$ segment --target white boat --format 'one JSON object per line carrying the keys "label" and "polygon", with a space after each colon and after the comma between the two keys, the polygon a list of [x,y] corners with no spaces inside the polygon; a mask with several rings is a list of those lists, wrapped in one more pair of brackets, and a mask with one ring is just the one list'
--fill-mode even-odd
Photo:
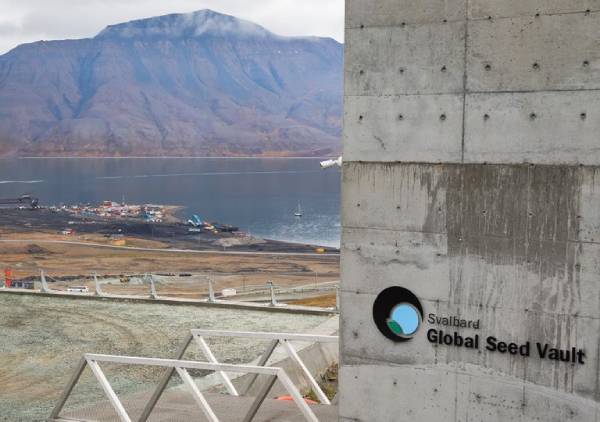
{"label": "white boat", "polygon": [[298,205],[297,209],[294,214],[295,217],[302,217],[303,215],[302,210],[299,202]]}

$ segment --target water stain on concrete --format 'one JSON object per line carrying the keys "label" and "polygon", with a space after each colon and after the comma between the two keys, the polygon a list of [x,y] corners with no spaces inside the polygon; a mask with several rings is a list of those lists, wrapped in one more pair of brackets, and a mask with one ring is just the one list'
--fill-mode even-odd
{"label": "water stain on concrete", "polygon": [[[515,290],[512,294],[534,298],[528,306],[529,310],[541,312],[563,306],[562,313],[577,312],[575,305],[579,292],[577,281],[577,245],[569,241],[579,234],[582,170],[576,167],[517,165],[463,165],[448,179],[447,208],[448,256],[476,268],[471,278],[466,280],[459,271],[451,276],[453,299],[459,303],[479,303],[488,306],[501,305],[492,299],[493,291],[501,289],[501,285],[483,286],[478,281],[499,267],[514,268],[513,277],[524,276],[522,290]],[[519,303],[519,297],[514,297],[515,303]],[[508,292],[500,291],[503,296]]]}

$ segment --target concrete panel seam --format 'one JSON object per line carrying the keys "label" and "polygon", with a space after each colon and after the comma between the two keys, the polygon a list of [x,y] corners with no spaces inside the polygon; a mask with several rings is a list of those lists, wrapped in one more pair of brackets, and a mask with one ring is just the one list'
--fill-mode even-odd
{"label": "concrete panel seam", "polygon": [[[597,374],[596,375],[596,390],[595,399],[600,402],[600,370],[599,370]],[[597,361],[596,368],[600,369],[600,357],[600,353],[599,353],[597,357]],[[598,340],[597,350],[599,350],[600,351],[600,336]],[[597,418],[600,417],[600,412],[597,417]]]}
{"label": "concrete panel seam", "polygon": [[484,21],[486,20],[495,21],[527,17],[548,17],[568,15],[574,15],[581,14],[587,16],[600,13],[600,9],[597,10],[587,9],[585,10],[568,12],[552,13],[516,14],[518,15],[504,16],[469,17],[468,19],[436,20],[417,22],[401,22],[400,24],[388,25],[346,25],[344,30],[350,30],[374,28],[384,28],[407,27],[417,27],[440,24],[441,23],[458,23],[468,21]]}
{"label": "concrete panel seam", "polygon": [[[472,166],[480,166],[484,165],[488,167],[497,167],[501,168],[508,167],[523,167],[527,166],[544,168],[545,167],[560,167],[564,164],[556,164],[540,163],[540,164],[520,162],[521,163],[513,163],[509,164],[505,163],[497,163],[491,162],[483,164],[481,163],[457,163],[435,162],[413,161],[393,161],[385,162],[369,160],[362,160],[350,161],[344,160],[344,167],[351,165],[372,165],[385,166],[385,167],[396,164],[399,165],[413,165],[417,166],[422,165],[427,165],[433,167],[460,167],[462,168]],[[574,167],[581,168],[600,169],[600,164],[594,165],[578,165],[580,164],[571,166]]]}
{"label": "concrete panel seam", "polygon": [[372,28],[375,29],[381,29],[402,27],[403,28],[418,27],[435,25],[442,24],[462,23],[465,22],[465,19],[443,19],[439,20],[435,20],[418,22],[410,22],[408,21],[397,24],[389,25],[349,25],[345,26],[345,30],[368,29]]}
{"label": "concrete panel seam", "polygon": [[454,96],[462,94],[471,95],[500,94],[518,94],[541,93],[561,93],[594,92],[600,92],[600,88],[563,88],[551,88],[553,89],[535,90],[537,89],[525,90],[477,90],[451,91],[441,92],[425,93],[413,92],[415,93],[392,94],[367,95],[348,94],[344,96],[347,98],[390,98],[413,97],[436,96]]}
{"label": "concrete panel seam", "polygon": [[[472,376],[472,374],[461,368],[458,362],[444,362],[425,365],[425,364],[412,365],[390,362],[378,359],[369,359],[366,364],[362,363],[358,364],[342,364],[341,368],[362,369],[369,366],[381,366],[380,363],[382,363],[386,366],[391,363],[396,368],[408,367],[412,370],[419,371],[426,371],[430,369],[438,370],[438,371],[446,373],[457,374]],[[514,379],[520,384],[521,384],[521,380]],[[510,384],[515,383],[511,379]]]}
{"label": "concrete panel seam", "polygon": [[[430,93],[419,93],[417,92],[401,94],[386,94],[368,95],[346,94],[345,97],[348,98],[373,98],[377,99],[382,98],[388,99],[391,98],[414,97],[418,98],[426,96],[447,96],[452,97],[457,96],[463,94],[462,90],[458,91],[452,92],[451,91]],[[482,93],[487,93],[486,91]]]}
{"label": "concrete panel seam", "polygon": [[[508,385],[528,387],[538,387],[547,390],[552,390],[550,387],[530,381],[526,381],[516,377],[512,376],[503,379],[489,374],[484,375],[480,374],[475,375],[466,368],[460,366],[459,361],[442,362],[438,362],[428,365],[416,365],[408,363],[399,363],[391,361],[376,359],[365,359],[353,354],[346,352],[344,356],[351,356],[355,358],[359,358],[360,363],[356,363],[350,364],[342,363],[340,368],[361,369],[371,366],[375,367],[382,366],[396,368],[407,368],[416,371],[428,371],[432,370],[455,375],[465,376],[469,378],[480,378],[483,376],[489,377],[499,384],[504,385]],[[471,364],[468,366],[477,366]],[[587,401],[591,400],[583,398]],[[593,403],[597,406],[599,404]]]}
{"label": "concrete panel seam", "polygon": [[412,368],[412,364],[405,364],[392,361],[377,359],[367,359],[360,355],[349,352],[344,352],[344,359],[351,358],[355,359],[355,361],[360,361],[360,364],[350,364],[342,363],[342,367],[351,367],[360,368],[366,366],[372,366],[389,365],[393,367],[401,367],[408,366]]}
{"label": "concrete panel seam", "polygon": [[465,144],[466,122],[466,99],[468,83],[468,62],[469,40],[469,24],[468,20],[469,6],[469,0],[466,0],[465,14],[465,18],[466,22],[465,27],[463,59],[464,70],[463,77],[463,96],[462,123],[461,146],[461,162],[464,162],[465,154]]}
{"label": "concrete panel seam", "polygon": [[559,88],[555,88],[549,89],[547,88],[543,90],[538,90],[534,89],[530,90],[506,90],[502,91],[494,90],[487,91],[475,90],[469,90],[466,95],[491,94],[518,94],[541,93],[565,93],[574,92],[572,93],[581,92],[599,92],[600,88],[582,88],[578,89],[568,88],[563,89]]}
{"label": "concrete panel seam", "polygon": [[[382,231],[398,233],[434,235],[448,235],[447,231],[438,231],[440,232],[426,231],[412,230],[392,228],[371,226],[353,226],[345,225],[343,229],[358,230],[365,230]],[[485,233],[478,236],[474,235],[461,235],[463,239],[469,238],[470,239],[483,239],[487,238],[492,239],[518,239],[522,236],[504,236],[492,233]],[[553,243],[562,243],[574,245],[600,245],[600,241],[599,241],[568,239],[567,240],[555,241]],[[343,242],[342,247],[343,249]]]}
{"label": "concrete panel seam", "polygon": [[[349,289],[340,289],[340,293],[356,294],[357,295],[371,296],[375,297],[380,292],[374,293],[367,292],[365,291],[361,291]],[[443,299],[439,299],[433,300],[429,299],[428,302],[434,302],[437,304],[451,304],[450,300]],[[471,305],[474,306],[476,305]]]}
{"label": "concrete panel seam", "polygon": [[[544,311],[533,310],[525,308],[518,308],[499,306],[482,306],[485,308],[490,308],[496,310],[516,312],[525,312],[532,315],[537,316],[560,317],[574,317],[583,320],[596,321],[600,321],[600,317],[583,314],[572,315],[574,314],[568,313],[556,312],[556,313]],[[480,307],[480,303],[469,303],[467,302],[455,303],[448,300],[443,300],[439,299],[434,301],[430,300],[428,301],[443,304],[449,304],[476,307]],[[344,289],[340,289],[341,294],[342,293],[369,296],[377,296],[378,293],[372,293],[363,291]]]}
{"label": "concrete panel seam", "polygon": [[[372,225],[366,226],[356,226],[344,225],[344,229],[357,230],[366,230],[381,231],[399,233],[406,233],[432,235],[447,235],[447,231],[438,231],[440,232],[432,231],[413,230],[401,229],[397,229],[384,227],[370,226]],[[342,243],[342,249],[344,244]]]}
{"label": "concrete panel seam", "polygon": [[[378,165],[382,166],[397,165],[428,165],[432,167],[439,167],[446,166],[450,167],[457,166],[465,167],[470,166],[479,166],[484,165],[489,167],[496,166],[500,167],[523,166],[550,167],[564,166],[566,164],[560,163],[553,164],[543,163],[518,162],[512,163],[507,163],[503,162],[499,163],[490,162],[480,163],[475,162],[457,163],[441,162],[433,161],[429,162],[425,161],[383,161],[361,160],[344,160],[344,166],[352,164],[353,165]],[[600,169],[600,164],[569,164],[568,167],[575,167],[585,169]]]}
{"label": "concrete panel seam", "polygon": [[478,18],[469,17],[468,21],[482,21],[486,20],[495,21],[510,19],[514,19],[526,17],[533,17],[537,18],[542,17],[548,17],[568,15],[573,15],[582,14],[586,16],[592,15],[598,13],[600,13],[600,9],[597,10],[587,9],[585,10],[568,12],[548,13],[521,14],[507,16],[498,16],[476,17]]}

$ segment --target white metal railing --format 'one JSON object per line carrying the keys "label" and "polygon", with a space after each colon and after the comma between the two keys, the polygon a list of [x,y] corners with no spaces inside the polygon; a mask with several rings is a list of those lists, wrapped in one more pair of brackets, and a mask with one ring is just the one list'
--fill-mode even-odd
{"label": "white metal railing", "polygon": [[[338,336],[264,332],[224,331],[213,330],[193,329],[190,333],[208,360],[213,363],[218,363],[218,362],[203,337],[251,338],[256,339],[272,340],[270,345],[259,361],[260,366],[265,365],[279,343],[283,345],[289,357],[300,369],[321,403],[329,405],[331,403],[297,353],[291,341],[307,342],[314,343],[331,343],[338,342]],[[219,372],[219,376],[223,379],[224,384],[231,395],[239,395],[229,378],[224,372]],[[251,386],[251,384],[246,387],[246,392]]]}
{"label": "white metal railing", "polygon": [[[269,299],[267,306],[271,307],[288,306],[284,303],[280,303],[277,299],[277,295],[290,294],[297,294],[311,292],[322,292],[336,290],[336,304],[333,310],[338,312],[339,308],[339,282],[326,282],[319,285],[308,285],[282,288],[277,286],[270,281],[263,285],[249,286],[253,288],[236,296],[240,297],[262,294],[268,295]],[[110,294],[103,291],[99,280],[97,274],[93,274],[94,284],[94,291],[89,294],[55,290],[51,289],[48,284],[47,279],[55,280],[45,274],[43,270],[40,273],[40,293],[49,294],[81,296],[116,297],[124,297],[117,294]],[[156,282],[152,274],[146,274],[141,277],[149,287],[148,297],[156,300],[161,299],[166,300],[171,299],[167,296],[159,296],[156,286]],[[207,280],[208,289],[207,298],[204,300],[209,303],[215,303],[220,302],[215,293],[214,282],[210,276]],[[127,298],[134,298],[134,296],[127,296]]]}
{"label": "white metal railing", "polygon": [[[93,354],[85,354],[51,415],[50,421],[58,418],[68,398],[86,366],[89,366],[122,422],[132,422],[99,366],[97,362],[105,362],[125,364],[159,366],[168,368],[146,405],[137,422],[146,422],[166,388],[172,376],[177,373],[210,422],[219,421],[186,369],[199,369],[213,371],[220,377],[229,395],[236,396],[247,393],[260,375],[268,375],[268,380],[259,391],[251,407],[244,418],[244,422],[250,422],[266,398],[276,380],[280,381],[307,420],[318,422],[318,420],[283,368],[267,366],[267,362],[280,343],[289,357],[298,367],[322,404],[329,405],[330,401],[304,363],[291,342],[334,343],[339,341],[339,336],[266,332],[226,331],[218,330],[192,329],[180,348],[175,359],[161,359]],[[258,360],[257,365],[236,365],[219,363],[205,339],[209,337],[248,338],[270,340],[268,347]],[[204,355],[208,362],[187,361],[181,359],[193,341]],[[242,373],[251,375],[239,392],[226,373]]]}
{"label": "white metal railing", "polygon": [[[196,343],[206,358],[213,364],[219,363],[204,338],[206,337],[252,338],[256,339],[271,340],[266,350],[260,357],[257,364],[260,367],[264,367],[279,344],[283,344],[288,356],[298,365],[307,381],[313,389],[322,404],[330,404],[329,400],[295,350],[290,341],[321,343],[331,343],[340,341],[338,336],[285,333],[232,331],[221,330],[193,329],[183,342],[177,354],[177,359],[181,359],[184,355],[192,341]],[[166,387],[174,371],[170,369],[162,378],[143,412],[138,422],[146,422],[151,413]],[[236,396],[240,394],[225,371],[216,371],[230,395]],[[247,393],[256,381],[258,374],[253,374],[242,388],[242,395]],[[264,391],[265,398],[269,390]]]}
{"label": "white metal railing", "polygon": [[[119,418],[123,422],[132,422],[132,420],[101,369],[99,362],[122,364],[166,367],[177,372],[186,387],[206,417],[211,422],[219,422],[218,418],[205,398],[196,385],[187,369],[196,369],[201,370],[238,372],[269,376],[269,384],[271,388],[275,380],[279,380],[291,397],[307,421],[318,422],[317,418],[289,377],[283,369],[275,367],[266,367],[247,365],[217,364],[213,363],[179,360],[95,354],[86,354],[82,360],[55,408],[50,416],[50,420],[55,420],[60,417],[60,413],[85,367],[89,366]],[[258,405],[254,404],[244,420],[251,420],[262,403],[264,396]]]}

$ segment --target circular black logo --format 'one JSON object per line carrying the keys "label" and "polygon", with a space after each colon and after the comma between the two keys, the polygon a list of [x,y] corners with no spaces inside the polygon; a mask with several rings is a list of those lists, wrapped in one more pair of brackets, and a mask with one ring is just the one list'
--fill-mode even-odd
{"label": "circular black logo", "polygon": [[409,290],[398,286],[393,286],[382,291],[377,297],[373,306],[373,315],[374,321],[381,333],[387,338],[396,342],[402,342],[411,339],[417,332],[423,320],[423,309],[421,304],[417,297]]}

